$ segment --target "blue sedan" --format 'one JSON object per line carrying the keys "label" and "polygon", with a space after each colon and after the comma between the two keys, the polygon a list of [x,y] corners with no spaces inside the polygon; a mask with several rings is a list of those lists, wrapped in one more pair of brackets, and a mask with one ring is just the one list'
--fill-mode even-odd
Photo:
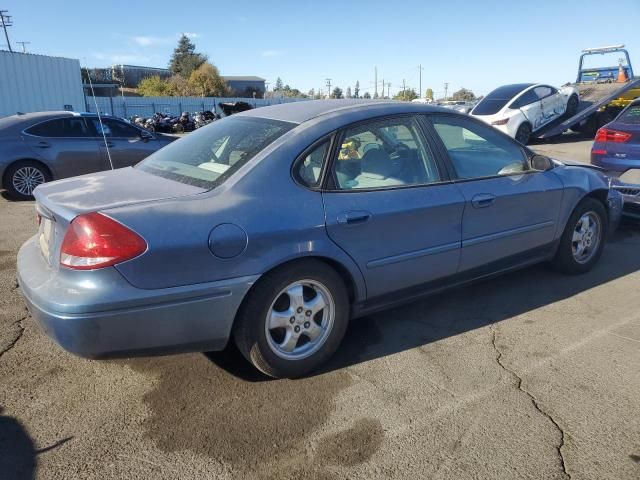
{"label": "blue sedan", "polygon": [[336,100],[292,103],[251,110],[211,124],[163,148],[135,166],[52,182],[35,188],[40,231],[23,245],[18,256],[18,280],[31,314],[49,336],[68,351],[90,358],[223,349],[232,338],[246,358],[264,373],[276,377],[302,376],[321,365],[337,350],[350,319],[478,279],[545,261],[564,273],[577,274],[589,271],[599,259],[608,233],[615,229],[622,210],[622,195],[609,188],[608,178],[595,169],[565,165],[536,154],[479,120],[444,109],[411,103]]}

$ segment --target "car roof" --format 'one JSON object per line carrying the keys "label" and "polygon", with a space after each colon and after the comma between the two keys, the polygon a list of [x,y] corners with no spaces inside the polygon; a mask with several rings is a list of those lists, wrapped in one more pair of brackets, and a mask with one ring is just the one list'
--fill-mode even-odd
{"label": "car roof", "polygon": [[388,109],[389,113],[436,112],[447,111],[439,107],[411,102],[406,102],[382,100],[338,99],[332,100],[314,100],[290,102],[248,110],[235,115],[242,116],[265,118],[299,124],[321,116],[339,112],[352,112],[356,111]]}

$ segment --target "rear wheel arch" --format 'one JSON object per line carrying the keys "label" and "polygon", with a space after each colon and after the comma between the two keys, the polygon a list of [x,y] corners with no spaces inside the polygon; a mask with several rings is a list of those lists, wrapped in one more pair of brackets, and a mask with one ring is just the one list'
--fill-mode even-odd
{"label": "rear wheel arch", "polygon": [[53,173],[49,167],[44,163],[40,160],[33,158],[21,158],[23,159],[16,160],[7,165],[4,170],[2,181],[2,185],[6,190],[9,180],[8,174],[11,168],[21,163],[26,163],[26,162],[39,164],[48,174],[52,180],[54,178]]}

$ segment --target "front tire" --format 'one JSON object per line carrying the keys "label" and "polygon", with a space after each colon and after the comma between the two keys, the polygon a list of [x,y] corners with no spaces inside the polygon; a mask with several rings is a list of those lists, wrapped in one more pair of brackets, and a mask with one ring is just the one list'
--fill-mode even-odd
{"label": "front tire", "polygon": [[573,275],[585,273],[591,270],[598,261],[602,253],[607,235],[607,224],[608,218],[606,210],[601,202],[593,198],[585,198],[577,206],[568,221],[562,236],[555,256],[551,263],[554,269],[563,273]]}
{"label": "front tire", "polygon": [[33,200],[33,190],[40,184],[51,181],[51,176],[49,172],[43,165],[35,161],[27,160],[14,163],[7,170],[6,175],[5,188],[12,197],[18,200]]}
{"label": "front tire", "polygon": [[566,118],[570,118],[574,116],[577,112],[578,111],[579,101],[578,97],[576,95],[572,95],[568,100],[565,115]]}
{"label": "front tire", "polygon": [[288,265],[265,274],[253,288],[243,303],[236,319],[233,335],[239,350],[257,369],[270,376],[277,378],[299,377],[316,369],[333,355],[344,337],[349,318],[349,300],[343,280],[335,270],[319,260],[305,260]]}
{"label": "front tire", "polygon": [[526,146],[530,139],[531,133],[531,126],[525,122],[519,126],[516,133],[515,140]]}

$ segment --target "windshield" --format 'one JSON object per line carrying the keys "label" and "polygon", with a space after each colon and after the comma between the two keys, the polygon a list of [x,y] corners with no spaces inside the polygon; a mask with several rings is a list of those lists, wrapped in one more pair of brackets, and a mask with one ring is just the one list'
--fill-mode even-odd
{"label": "windshield", "polygon": [[640,103],[630,105],[627,109],[623,111],[619,118],[616,121],[620,123],[627,124],[640,125]]}
{"label": "windshield", "polygon": [[199,129],[155,152],[135,167],[152,174],[202,188],[211,189],[220,184],[267,146],[295,126],[295,124],[265,119],[233,116],[220,120]]}
{"label": "windshield", "polygon": [[499,111],[514,97],[533,84],[514,84],[500,87],[491,92],[479,102],[473,110],[471,114],[478,115],[491,115],[495,114]]}

